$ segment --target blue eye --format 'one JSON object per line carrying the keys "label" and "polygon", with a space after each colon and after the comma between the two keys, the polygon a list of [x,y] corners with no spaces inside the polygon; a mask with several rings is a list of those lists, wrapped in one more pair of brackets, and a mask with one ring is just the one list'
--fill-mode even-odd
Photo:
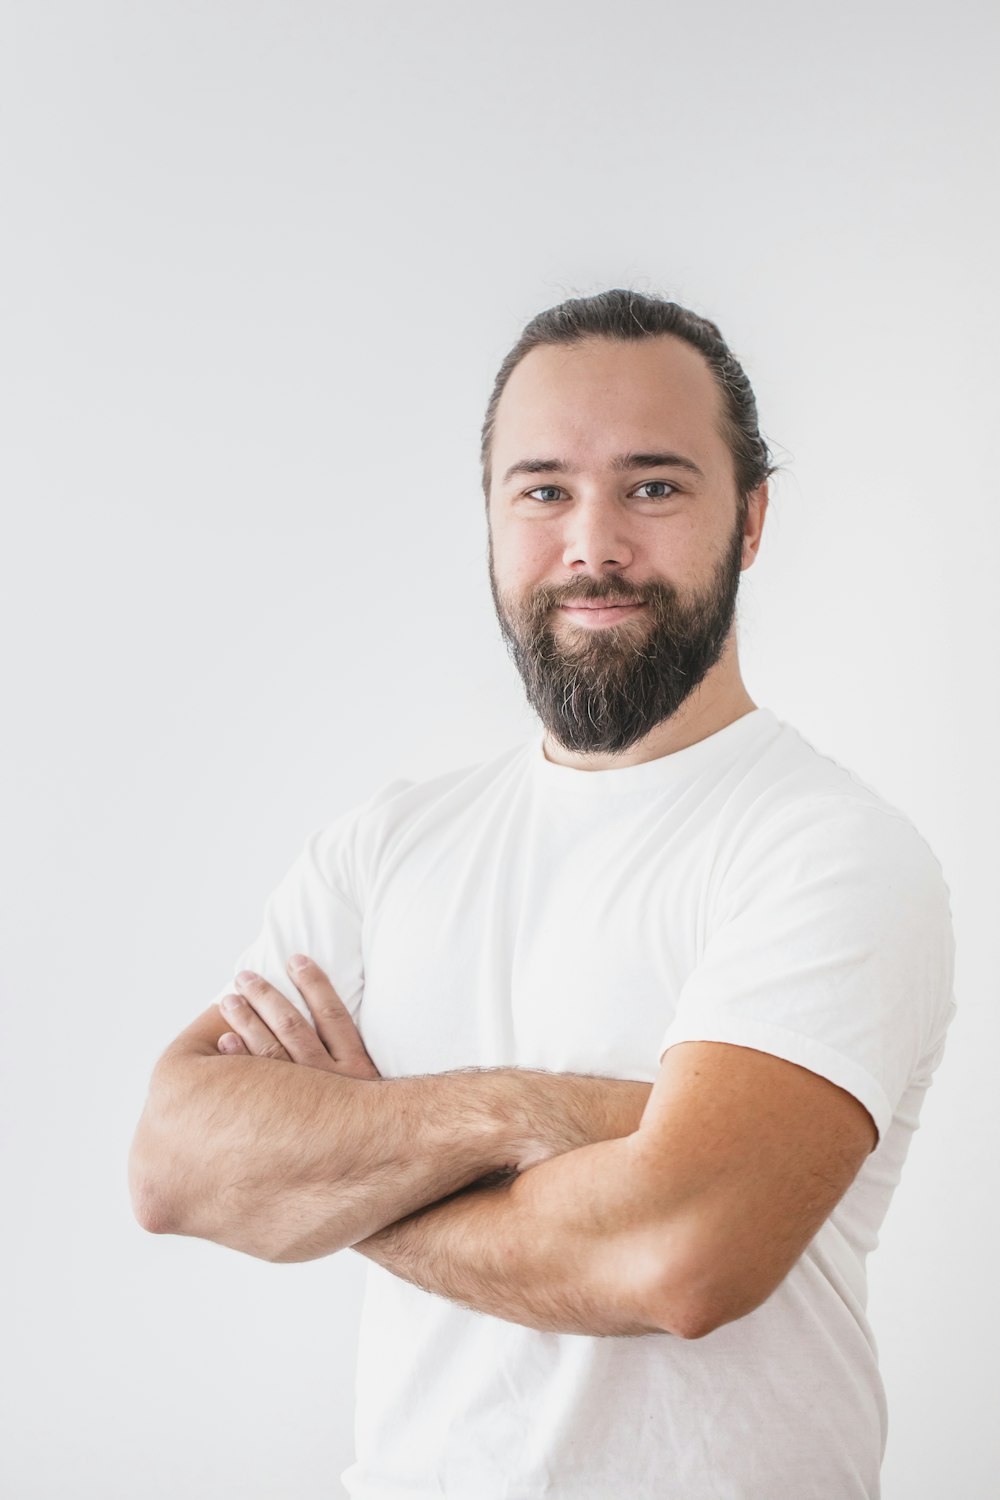
{"label": "blue eye", "polygon": [[[658,485],[672,493],[677,493],[676,486],[675,486],[666,481],[653,480],[644,482],[639,488],[645,488],[651,485]],[[656,499],[666,499],[671,497],[667,494],[650,496],[647,498]]]}
{"label": "blue eye", "polygon": [[[678,492],[677,486],[667,481],[655,480],[643,482],[638,488],[639,490],[653,486],[659,486],[668,493],[656,494],[641,498],[648,498],[654,500],[666,500]],[[547,491],[553,495],[559,495],[565,493],[557,486],[540,486],[525,493],[528,499]],[[539,500],[539,503],[545,505],[553,503],[553,500]]]}

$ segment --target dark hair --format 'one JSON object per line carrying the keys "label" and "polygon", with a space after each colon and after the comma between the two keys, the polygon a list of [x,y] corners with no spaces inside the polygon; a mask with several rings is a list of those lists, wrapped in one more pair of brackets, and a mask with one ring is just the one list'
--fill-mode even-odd
{"label": "dark hair", "polygon": [[618,287],[589,297],[573,298],[533,316],[500,366],[486,412],[481,437],[482,486],[488,502],[492,445],[498,401],[514,368],[529,351],[537,346],[571,344],[593,337],[625,341],[671,334],[689,343],[703,355],[723,395],[723,435],[732,454],[740,502],[745,506],[749,493],[777,470],[759,430],[756,402],[749,380],[714,323],[671,301]]}

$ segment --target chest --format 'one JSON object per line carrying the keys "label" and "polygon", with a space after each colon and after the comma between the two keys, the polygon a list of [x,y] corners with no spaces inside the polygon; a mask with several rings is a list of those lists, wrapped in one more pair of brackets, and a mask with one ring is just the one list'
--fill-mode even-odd
{"label": "chest", "polygon": [[660,1040],[672,1018],[680,989],[697,962],[704,927],[705,840],[678,836],[669,821],[624,817],[591,828],[586,822],[549,816],[523,821],[498,819],[493,828],[459,829],[406,851],[369,905],[363,931],[364,992],[359,1021],[366,1045],[381,1072],[393,1076],[477,1066],[522,1066],[654,1080]]}

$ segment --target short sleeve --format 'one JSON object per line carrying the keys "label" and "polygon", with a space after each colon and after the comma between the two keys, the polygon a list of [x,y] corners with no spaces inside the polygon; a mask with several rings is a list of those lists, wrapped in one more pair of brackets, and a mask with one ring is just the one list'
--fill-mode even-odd
{"label": "short sleeve", "polygon": [[719,883],[701,958],[680,991],[676,1013],[663,1039],[659,1058],[672,1046],[691,1039],[727,1042],[774,1054],[817,1073],[853,1094],[870,1112],[882,1140],[908,1084],[936,1054],[953,1012],[954,941],[949,891],[937,859],[915,827],[893,809],[849,798],[826,797],[807,801],[776,816],[742,844]]}
{"label": "short sleeve", "polygon": [[[363,803],[309,835],[292,865],[266,899],[261,926],[255,938],[239,954],[231,970],[233,980],[243,968],[255,971],[282,993],[311,1021],[309,1010],[286,971],[291,954],[302,951],[311,957],[329,977],[338,995],[357,1022],[363,992],[362,917],[358,895],[361,885],[357,868],[357,829],[360,818],[409,783],[394,781]],[[211,1000],[216,1004],[236,987],[230,980]]]}

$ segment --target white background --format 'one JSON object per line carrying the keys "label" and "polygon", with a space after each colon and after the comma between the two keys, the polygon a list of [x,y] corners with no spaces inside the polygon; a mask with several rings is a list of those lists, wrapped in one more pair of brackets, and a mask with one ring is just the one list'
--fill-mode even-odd
{"label": "white background", "polygon": [[256,933],[265,899],[311,831],[397,775],[418,778],[488,757],[535,732],[491,611],[477,458],[479,428],[497,367],[529,316],[567,297],[624,285],[669,296],[717,320],[755,384],[765,433],[781,463],[759,558],[741,586],[741,660],[750,693],[911,815],[941,860],[954,898],[959,1011],[872,1268],[871,1306],[891,1408],[885,1500],[988,1500],[996,1477],[997,1017],[997,464],[997,34],[987,4],[593,3],[33,3],[0,5],[3,236],[0,481],[3,511],[3,1104],[6,1142],[2,1487],[14,1498],[331,1497],[351,1453],[352,1369],[364,1262],[351,1252],[300,1266],[273,1266],[200,1241],[147,1235],[131,1217],[126,1155],[155,1057],[230,978],[235,957]]}

